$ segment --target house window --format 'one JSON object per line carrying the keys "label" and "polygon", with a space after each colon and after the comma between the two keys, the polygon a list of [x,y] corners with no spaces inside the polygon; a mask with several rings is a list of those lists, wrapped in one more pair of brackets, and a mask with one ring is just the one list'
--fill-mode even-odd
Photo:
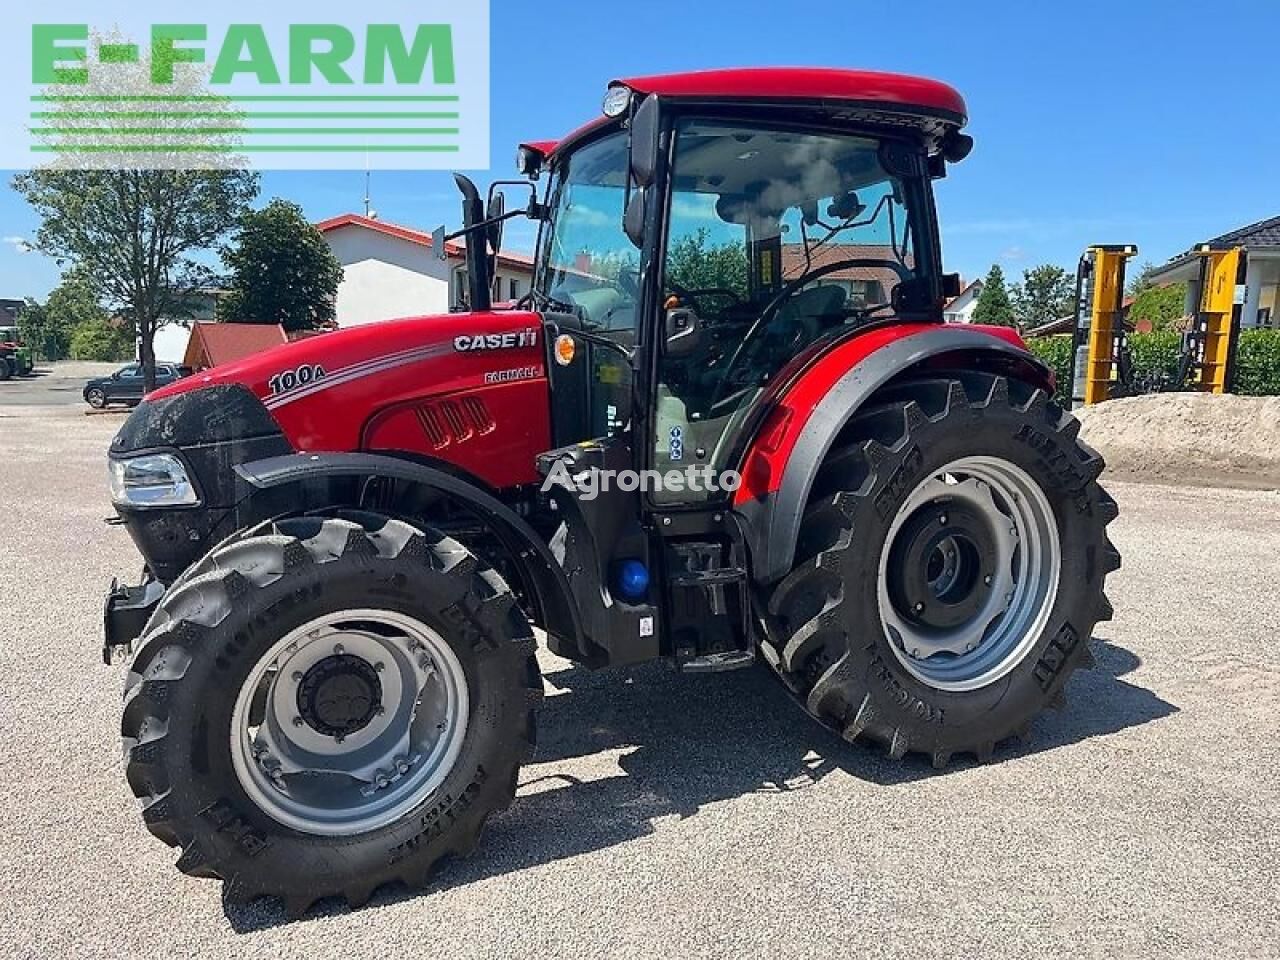
{"label": "house window", "polygon": [[515,301],[519,299],[520,293],[519,286],[520,288],[519,280],[512,277],[509,281],[509,299]]}
{"label": "house window", "polygon": [[468,303],[468,272],[464,269],[457,269],[454,274],[455,283],[451,306],[452,310],[466,310]]}

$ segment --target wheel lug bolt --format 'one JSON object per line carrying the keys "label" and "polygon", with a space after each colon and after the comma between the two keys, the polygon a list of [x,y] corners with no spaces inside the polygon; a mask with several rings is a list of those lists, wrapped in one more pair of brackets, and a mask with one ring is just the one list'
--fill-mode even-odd
{"label": "wheel lug bolt", "polygon": [[343,743],[345,739],[345,735],[340,733],[334,735],[334,739],[336,743]]}
{"label": "wheel lug bolt", "polygon": [[389,784],[389,780],[385,775],[379,774],[376,779],[376,785],[380,788],[386,788]]}
{"label": "wheel lug bolt", "polygon": [[342,655],[345,651],[345,647],[341,644],[335,644],[333,651],[335,655]]}
{"label": "wheel lug bolt", "polygon": [[301,682],[304,676],[301,671],[294,671],[291,675],[291,679],[295,682]]}
{"label": "wheel lug bolt", "polygon": [[383,716],[386,712],[386,708],[381,705],[375,708],[375,715],[379,716]]}
{"label": "wheel lug bolt", "polygon": [[399,773],[403,775],[408,772],[409,768],[409,764],[403,760],[400,760],[397,764],[397,769]]}
{"label": "wheel lug bolt", "polygon": [[385,669],[385,665],[383,661],[379,661],[374,664],[375,671],[381,672]]}
{"label": "wheel lug bolt", "polygon": [[295,716],[292,722],[295,727],[300,727],[304,725],[304,719],[300,716]]}
{"label": "wheel lug bolt", "polygon": [[909,654],[914,658],[919,658],[919,648],[913,648]]}
{"label": "wheel lug bolt", "polygon": [[917,613],[922,612],[925,608],[924,602],[917,602],[914,608]]}
{"label": "wheel lug bolt", "polygon": [[965,652],[970,652],[974,650],[974,644],[970,643],[965,645]]}
{"label": "wheel lug bolt", "polygon": [[985,575],[984,578],[984,584],[989,586],[992,582],[992,578],[991,575]]}
{"label": "wheel lug bolt", "polygon": [[946,525],[948,521],[948,516],[944,514],[939,517],[939,521],[941,525]]}

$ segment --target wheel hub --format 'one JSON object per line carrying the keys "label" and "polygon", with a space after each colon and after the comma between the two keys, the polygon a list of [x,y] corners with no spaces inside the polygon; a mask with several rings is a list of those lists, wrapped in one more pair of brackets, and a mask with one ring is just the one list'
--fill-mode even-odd
{"label": "wheel hub", "polygon": [[446,777],[462,747],[471,709],[464,667],[443,637],[418,619],[390,610],[354,609],[319,616],[285,635],[263,654],[243,682],[232,713],[232,762],[242,786],[263,811],[288,826],[311,834],[350,835],[391,823],[417,804]]}
{"label": "wheel hub", "polygon": [[887,570],[890,598],[896,610],[909,621],[925,629],[947,629],[956,627],[972,618],[990,598],[999,557],[998,546],[989,522],[975,509],[961,502],[932,502],[920,509],[906,521],[894,541]]}
{"label": "wheel hub", "polygon": [[995,457],[975,456],[954,461],[919,483],[904,499],[888,531],[880,559],[878,596],[881,621],[894,655],[913,676],[938,689],[953,691],[971,690],[992,683],[1016,667],[1036,641],[1053,607],[1061,566],[1057,521],[1041,486],[1016,464]]}
{"label": "wheel hub", "polygon": [[363,729],[381,710],[381,685],[376,670],[367,660],[348,654],[327,656],[315,664],[306,672],[297,692],[298,711],[304,722],[319,733],[329,736],[344,737]]}

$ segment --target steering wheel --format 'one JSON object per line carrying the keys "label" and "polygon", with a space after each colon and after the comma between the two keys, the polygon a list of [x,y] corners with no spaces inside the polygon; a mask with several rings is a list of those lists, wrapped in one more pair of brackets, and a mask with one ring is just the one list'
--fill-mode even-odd
{"label": "steering wheel", "polygon": [[898,261],[875,258],[852,258],[831,262],[804,274],[785,285],[765,307],[760,315],[746,332],[724,368],[708,407],[713,407],[722,400],[726,389],[733,381],[731,375],[736,367],[746,358],[754,355],[763,341],[759,339],[760,333],[768,328],[784,304],[800,290],[820,277],[843,269],[862,267],[881,267],[891,270],[902,282],[911,279],[911,272]]}

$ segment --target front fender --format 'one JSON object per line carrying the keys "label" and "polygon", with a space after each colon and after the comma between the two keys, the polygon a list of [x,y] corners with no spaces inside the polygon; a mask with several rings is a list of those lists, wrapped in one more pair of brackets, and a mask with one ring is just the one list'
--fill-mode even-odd
{"label": "front fender", "polygon": [[579,615],[563,571],[546,544],[536,531],[507,505],[464,477],[418,462],[379,454],[335,452],[276,456],[242,464],[233,468],[242,481],[258,492],[291,487],[317,479],[383,477],[421,486],[442,494],[464,506],[494,533],[525,577],[527,589],[538,609],[529,611],[536,621],[559,640],[566,656],[582,649],[583,637]]}
{"label": "front fender", "polygon": [[780,397],[747,448],[741,463],[742,482],[733,500],[751,556],[752,580],[761,585],[774,582],[790,571],[803,514],[816,473],[842,428],[880,387],[912,367],[954,359],[960,367],[975,367],[978,357],[998,360],[1035,384],[1053,390],[1053,372],[1026,350],[1013,330],[924,324],[877,327],[843,342],[812,364]]}

